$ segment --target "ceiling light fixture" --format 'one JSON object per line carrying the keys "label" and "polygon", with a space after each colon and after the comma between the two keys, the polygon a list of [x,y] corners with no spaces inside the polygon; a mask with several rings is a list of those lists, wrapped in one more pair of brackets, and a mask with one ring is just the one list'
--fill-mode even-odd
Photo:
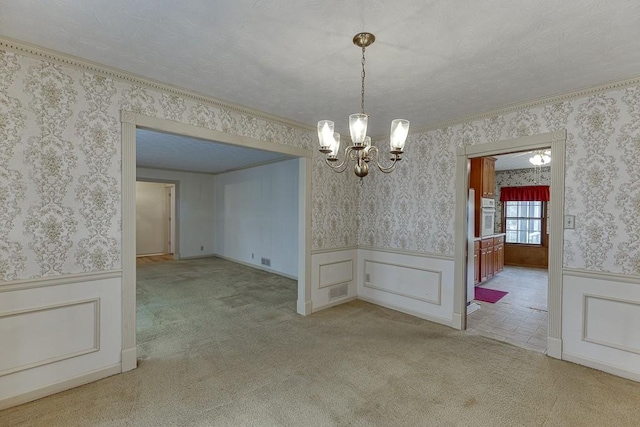
{"label": "ceiling light fixture", "polygon": [[364,105],[365,83],[365,49],[375,41],[375,35],[364,32],[355,35],[352,42],[362,49],[361,94],[361,110],[359,114],[353,114],[349,116],[349,126],[352,145],[345,147],[345,156],[342,162],[338,164],[338,153],[340,146],[340,134],[334,131],[334,122],[329,120],[322,120],[318,122],[318,134],[320,146],[320,151],[326,155],[326,163],[338,173],[344,172],[351,161],[355,162],[354,171],[357,176],[362,178],[368,174],[370,161],[374,163],[383,173],[389,173],[394,170],[397,161],[401,160],[409,128],[409,120],[398,119],[392,120],[390,134],[390,152],[392,164],[386,168],[379,163],[379,149],[371,144],[371,139],[367,134],[368,116],[365,112]]}
{"label": "ceiling light fixture", "polygon": [[535,153],[535,155],[529,158],[529,162],[535,166],[541,166],[549,164],[551,161],[550,153],[551,154],[550,150],[546,150],[544,151],[540,150]]}

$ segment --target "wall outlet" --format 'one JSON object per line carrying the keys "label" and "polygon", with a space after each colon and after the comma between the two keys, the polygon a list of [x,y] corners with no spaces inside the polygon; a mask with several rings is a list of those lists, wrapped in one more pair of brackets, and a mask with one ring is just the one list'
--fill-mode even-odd
{"label": "wall outlet", "polygon": [[370,282],[370,273],[365,273],[365,282],[368,283]]}
{"label": "wall outlet", "polygon": [[254,259],[254,253],[252,253],[251,256],[252,259]]}
{"label": "wall outlet", "polygon": [[573,215],[565,215],[564,218],[564,228],[567,229],[575,229],[575,216]]}
{"label": "wall outlet", "polygon": [[200,250],[203,251],[204,249],[204,245],[203,247],[202,245]]}

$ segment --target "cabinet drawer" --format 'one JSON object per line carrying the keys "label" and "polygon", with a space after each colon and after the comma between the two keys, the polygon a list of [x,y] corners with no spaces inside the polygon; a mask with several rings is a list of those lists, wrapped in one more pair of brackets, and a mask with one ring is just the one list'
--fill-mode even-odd
{"label": "cabinet drawer", "polygon": [[489,238],[485,239],[482,239],[480,243],[481,244],[481,248],[486,248],[493,247],[493,238]]}
{"label": "cabinet drawer", "polygon": [[493,240],[493,244],[496,245],[504,243],[504,236],[500,236],[498,237],[494,237]]}

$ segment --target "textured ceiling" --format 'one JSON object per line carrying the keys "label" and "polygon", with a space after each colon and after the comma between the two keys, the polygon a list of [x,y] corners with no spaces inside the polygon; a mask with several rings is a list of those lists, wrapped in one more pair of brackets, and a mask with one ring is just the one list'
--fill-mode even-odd
{"label": "textured ceiling", "polygon": [[360,51],[350,43],[354,34],[363,30],[373,32],[378,39],[367,51],[366,111],[371,115],[371,135],[387,135],[391,119],[398,117],[409,119],[414,129],[516,103],[640,74],[640,2],[636,0],[459,0],[455,1],[363,0],[241,0],[227,1],[111,0],[107,2],[95,0],[0,0],[0,31],[2,35],[44,46],[313,126],[320,118],[334,119],[338,132],[347,133],[347,115],[359,110],[360,82]]}
{"label": "textured ceiling", "polygon": [[502,171],[520,169],[531,169],[535,167],[529,162],[529,158],[533,156],[535,152],[531,151],[529,152],[524,152],[507,154],[495,156],[493,156],[497,159],[495,165],[495,171]]}
{"label": "textured ceiling", "polygon": [[256,165],[288,158],[290,157],[283,154],[248,148],[241,147],[176,135],[138,129],[136,132],[137,166],[142,167],[208,173],[217,173],[244,168]]}

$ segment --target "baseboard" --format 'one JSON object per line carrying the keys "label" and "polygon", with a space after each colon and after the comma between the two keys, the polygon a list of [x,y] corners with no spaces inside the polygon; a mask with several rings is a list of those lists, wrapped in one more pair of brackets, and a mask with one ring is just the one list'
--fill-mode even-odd
{"label": "baseboard", "polygon": [[562,341],[563,340],[551,337],[547,337],[547,347],[546,354],[551,357],[558,359],[562,359],[563,352],[562,351]]}
{"label": "baseboard", "polygon": [[312,301],[302,301],[298,300],[297,303],[297,313],[304,316],[308,315],[312,313]]}
{"label": "baseboard", "polygon": [[[201,254],[203,255],[185,256],[179,256],[179,260],[193,260],[197,259],[210,258],[217,257],[217,255],[213,254]],[[174,257],[175,259],[175,254]]]}
{"label": "baseboard", "polygon": [[344,304],[357,299],[356,295],[350,297],[346,297],[329,303],[321,306],[315,307],[313,307],[312,312],[313,313],[326,309],[340,305]]}
{"label": "baseboard", "polygon": [[436,316],[427,315],[422,313],[416,312],[412,310],[407,309],[373,298],[358,295],[357,299],[384,307],[392,310],[397,311],[427,320],[432,322],[441,324],[450,327],[455,328],[453,324],[453,320]]}
{"label": "baseboard", "polygon": [[461,330],[462,330],[462,315],[455,313],[454,313],[452,317],[451,324],[450,326],[456,329]]}
{"label": "baseboard", "polygon": [[264,271],[284,277],[294,280],[298,280],[298,277],[285,273],[281,272],[268,268],[242,261],[229,257],[224,256],[219,254],[215,254],[214,256],[222,259],[243,265],[249,267]]}
{"label": "baseboard", "polygon": [[137,347],[132,347],[127,349],[122,350],[121,355],[121,371],[126,372],[137,368]]}
{"label": "baseboard", "polygon": [[121,373],[121,363],[96,370],[65,380],[55,383],[21,394],[0,399],[0,410],[5,409],[32,401],[57,393],[80,386],[117,374]]}
{"label": "baseboard", "polygon": [[565,352],[562,352],[562,358],[563,360],[586,366],[598,370],[614,375],[629,379],[640,383],[640,372],[630,371],[620,367],[609,365],[598,361],[573,354]]}

